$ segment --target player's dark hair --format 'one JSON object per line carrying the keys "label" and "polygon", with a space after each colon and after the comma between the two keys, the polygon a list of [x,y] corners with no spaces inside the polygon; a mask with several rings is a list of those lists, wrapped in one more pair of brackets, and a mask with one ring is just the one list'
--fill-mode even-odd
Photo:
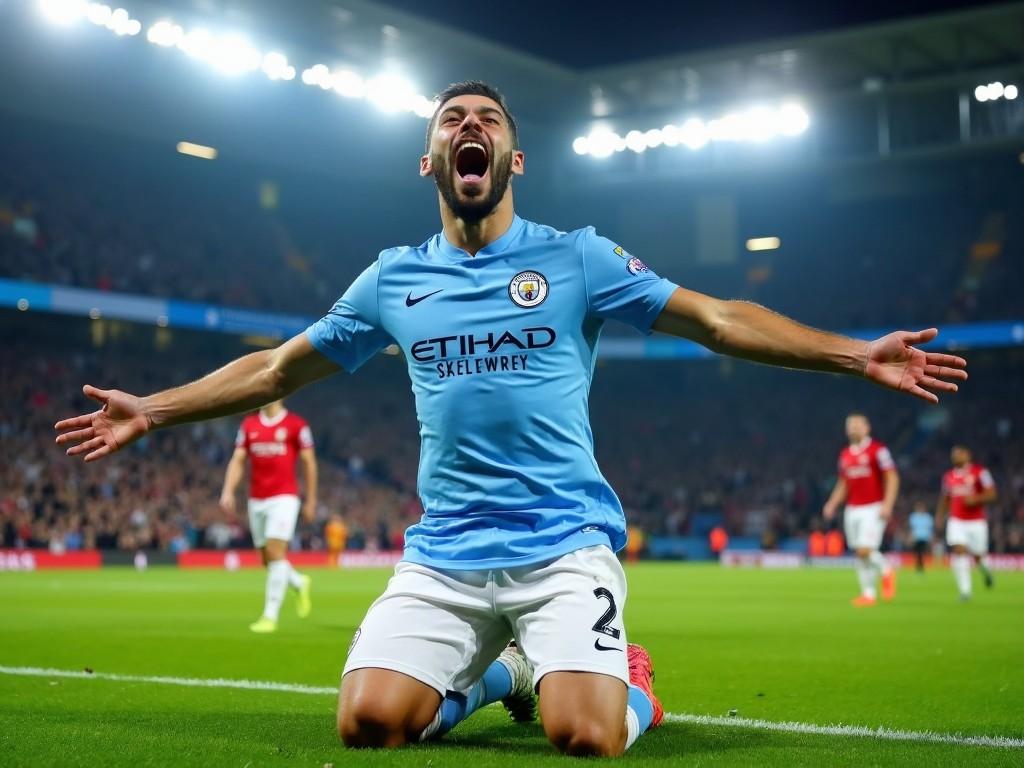
{"label": "player's dark hair", "polygon": [[474,95],[483,96],[492,100],[498,104],[505,116],[509,126],[514,151],[519,149],[517,126],[516,121],[504,97],[496,88],[485,82],[477,80],[470,80],[450,84],[434,98],[438,106],[427,127],[425,143],[426,152],[429,152],[431,139],[441,107],[452,98],[465,95]]}

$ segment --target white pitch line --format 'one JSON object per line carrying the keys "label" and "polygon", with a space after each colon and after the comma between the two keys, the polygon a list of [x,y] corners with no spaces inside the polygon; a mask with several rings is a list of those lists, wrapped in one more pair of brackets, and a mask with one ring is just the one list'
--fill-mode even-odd
{"label": "white pitch line", "polygon": [[978,746],[1017,749],[1024,748],[1024,739],[1000,736],[974,736],[926,731],[910,731],[890,729],[882,727],[875,728],[837,724],[833,725],[820,725],[807,723],[771,721],[735,717],[666,713],[664,720],[670,722],[764,730],[787,733],[825,735],[847,737],[864,737],[895,741],[905,741],[946,744],[961,746]]}
{"label": "white pitch line", "polygon": [[[924,731],[912,731],[844,725],[820,725],[808,723],[772,721],[734,717],[721,717],[705,715],[666,713],[664,718],[666,722],[760,730],[788,733],[883,739],[884,740],[1014,749],[1024,749],[1024,739],[1004,736],[975,736]],[[139,683],[150,683],[194,687],[242,689],[318,695],[337,695],[337,688],[265,681],[134,675],[34,667],[12,667],[0,665],[0,674],[16,676],[49,677]]]}
{"label": "white pitch line", "polygon": [[245,689],[317,695],[337,695],[338,687],[325,687],[265,681],[256,681],[240,679],[214,679],[159,676],[144,676],[32,667],[14,667],[0,666],[0,674],[41,677],[56,677],[95,680],[104,680],[135,683],[151,683],[194,687]]}

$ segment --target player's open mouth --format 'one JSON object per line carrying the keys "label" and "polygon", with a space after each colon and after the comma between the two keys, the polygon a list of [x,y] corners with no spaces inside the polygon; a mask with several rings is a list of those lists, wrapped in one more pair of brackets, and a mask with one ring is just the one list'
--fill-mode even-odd
{"label": "player's open mouth", "polygon": [[470,183],[478,183],[486,176],[488,169],[488,153],[483,144],[475,141],[468,141],[457,147],[455,159],[455,170],[462,181]]}

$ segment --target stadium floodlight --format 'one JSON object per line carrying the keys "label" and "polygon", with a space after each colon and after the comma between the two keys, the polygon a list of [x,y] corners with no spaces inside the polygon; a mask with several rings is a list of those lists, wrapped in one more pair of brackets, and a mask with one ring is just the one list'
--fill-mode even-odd
{"label": "stadium floodlight", "polygon": [[369,80],[366,85],[366,98],[381,110],[388,113],[403,111],[410,111],[414,108],[417,95],[415,88],[410,82],[400,75],[392,73],[383,73]]}
{"label": "stadium floodlight", "polygon": [[1008,100],[1013,100],[1017,98],[1019,94],[1018,86],[1013,84],[1009,84],[1005,86],[1003,93],[1003,97]]}
{"label": "stadium floodlight", "polygon": [[312,67],[305,69],[302,74],[302,80],[304,84],[312,86],[319,86],[323,87],[323,83],[328,83],[327,87],[329,88],[330,71],[326,65],[322,64],[317,64]]}
{"label": "stadium floodlight", "polygon": [[628,132],[625,138],[626,146],[628,148],[634,152],[641,153],[647,149],[647,145],[644,132],[633,130]]}
{"label": "stadium floodlight", "polygon": [[664,126],[661,130],[663,146],[676,147],[680,142],[680,137],[679,128],[674,125],[671,124]]}
{"label": "stadium floodlight", "polygon": [[648,148],[656,148],[663,143],[664,139],[662,130],[658,129],[650,129],[644,135],[645,143]]}
{"label": "stadium floodlight", "polygon": [[422,96],[418,96],[413,111],[418,116],[425,119],[431,119],[439,105],[435,100]]}
{"label": "stadium floodlight", "polygon": [[751,238],[746,241],[746,246],[747,250],[752,252],[778,249],[781,245],[781,241],[779,237],[773,236],[767,237]]}
{"label": "stadium floodlight", "polygon": [[40,0],[38,7],[45,18],[51,22],[63,26],[68,26],[82,19],[88,13],[88,7],[85,0]]}
{"label": "stadium floodlight", "polygon": [[1000,82],[996,81],[996,82],[989,83],[987,87],[989,100],[997,100],[1003,96],[1004,90],[1004,85]]}
{"label": "stadium floodlight", "polygon": [[984,102],[988,100],[988,89],[987,85],[979,85],[975,88],[974,93],[976,100],[980,102]]}
{"label": "stadium floodlight", "polygon": [[337,93],[348,98],[363,98],[366,94],[367,85],[364,79],[360,75],[353,71],[348,69],[341,69],[335,71],[331,77],[332,86]]}
{"label": "stadium floodlight", "polygon": [[273,51],[263,55],[262,66],[262,70],[270,80],[288,80],[294,78],[295,74],[294,68],[289,65],[287,57],[279,52]]}
{"label": "stadium floodlight", "polygon": [[236,34],[230,34],[219,38],[214,38],[208,50],[207,58],[212,65],[224,74],[237,75],[258,70],[264,57],[243,37]]}
{"label": "stadium floodlight", "polygon": [[209,58],[214,44],[214,39],[212,33],[208,30],[204,28],[196,28],[191,30],[178,41],[177,47],[191,57],[204,60]]}
{"label": "stadium floodlight", "polygon": [[679,128],[678,135],[678,143],[683,145],[692,150],[699,149],[708,143],[710,138],[709,127],[700,118],[690,118]]}
{"label": "stadium floodlight", "polygon": [[180,43],[184,36],[184,31],[182,27],[168,20],[160,20],[153,24],[147,31],[147,40],[152,43],[164,47],[175,47]]}
{"label": "stadium floodlight", "polygon": [[590,154],[596,158],[605,158],[610,156],[616,151],[620,141],[623,141],[621,137],[609,129],[597,128],[586,138]]}
{"label": "stadium floodlight", "polygon": [[105,4],[95,3],[89,3],[86,9],[85,14],[86,18],[92,23],[97,26],[107,26],[111,19],[113,12],[111,8]]}
{"label": "stadium floodlight", "polygon": [[589,147],[589,141],[587,137],[577,137],[573,142],[572,146],[575,153],[582,156],[588,154],[590,150]]}
{"label": "stadium floodlight", "polygon": [[789,103],[783,105],[778,112],[778,126],[780,134],[791,137],[799,135],[805,132],[808,128],[810,124],[810,118],[808,113],[805,108],[798,104]]}

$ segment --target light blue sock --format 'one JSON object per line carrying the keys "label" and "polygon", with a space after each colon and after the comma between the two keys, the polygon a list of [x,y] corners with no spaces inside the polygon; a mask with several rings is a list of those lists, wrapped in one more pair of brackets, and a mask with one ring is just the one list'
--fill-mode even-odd
{"label": "light blue sock", "polygon": [[639,687],[629,684],[628,691],[627,707],[633,711],[637,718],[639,729],[639,734],[643,733],[650,727],[654,714],[654,708],[652,703],[646,693]]}
{"label": "light blue sock", "polygon": [[472,687],[467,695],[450,691],[442,702],[434,721],[421,738],[436,738],[445,734],[480,708],[508,696],[512,688],[512,678],[506,667],[496,660],[489,666],[481,680]]}

